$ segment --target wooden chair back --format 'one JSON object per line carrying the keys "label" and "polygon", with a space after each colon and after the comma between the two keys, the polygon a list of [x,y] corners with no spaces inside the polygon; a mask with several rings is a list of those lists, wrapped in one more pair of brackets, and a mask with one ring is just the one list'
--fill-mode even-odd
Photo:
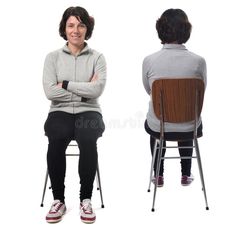
{"label": "wooden chair back", "polygon": [[164,121],[162,122],[179,123],[192,121],[198,119],[201,113],[203,104],[204,96],[204,83],[201,79],[197,78],[161,78],[154,81],[152,85],[152,97],[154,112],[158,119]]}

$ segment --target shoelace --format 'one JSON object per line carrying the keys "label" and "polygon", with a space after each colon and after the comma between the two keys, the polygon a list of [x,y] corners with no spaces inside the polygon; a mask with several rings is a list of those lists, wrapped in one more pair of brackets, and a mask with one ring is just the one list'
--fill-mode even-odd
{"label": "shoelace", "polygon": [[55,203],[54,206],[53,204],[50,211],[53,212],[58,212],[60,208],[63,204],[61,202],[57,202],[59,203]]}
{"label": "shoelace", "polygon": [[92,209],[91,204],[90,202],[83,202],[82,205],[81,209],[86,212],[88,213],[92,213]]}

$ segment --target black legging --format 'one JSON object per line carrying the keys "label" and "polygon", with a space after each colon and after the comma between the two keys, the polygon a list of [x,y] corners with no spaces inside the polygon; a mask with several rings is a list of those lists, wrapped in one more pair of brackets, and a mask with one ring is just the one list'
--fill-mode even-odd
{"label": "black legging", "polygon": [[47,156],[47,164],[53,192],[54,199],[58,199],[63,202],[65,198],[64,193],[65,188],[64,184],[66,169],[66,163],[65,152],[67,147],[71,140],[75,140],[78,144],[80,152],[78,172],[79,172],[81,188],[80,189],[80,201],[87,198],[91,199],[92,195],[93,185],[96,173],[98,157],[96,140],[103,135],[102,134],[105,129],[104,123],[101,114],[96,112],[85,112],[77,114],[72,114],[59,111],[49,113],[48,117],[45,123],[45,131],[49,141]]}
{"label": "black legging", "polygon": [[[191,159],[181,159],[180,164],[181,162],[181,170],[182,176],[185,175],[190,176],[191,172]],[[192,156],[193,150],[192,148],[188,148],[184,149],[185,148],[179,148],[179,152],[180,156],[184,157],[185,156]],[[183,147],[192,146],[193,144],[193,140],[188,140],[186,141],[178,142],[178,147]],[[151,135],[150,138],[150,145],[152,156],[155,142],[155,137],[154,139]],[[164,170],[164,160],[161,160],[161,162],[159,174],[161,176],[163,176]],[[158,155],[158,148],[157,150],[154,165],[154,170],[155,176],[157,175],[156,164],[157,159]],[[162,157],[166,156],[165,155],[166,149],[162,149]],[[164,140],[163,144],[163,147],[166,147],[166,142]]]}

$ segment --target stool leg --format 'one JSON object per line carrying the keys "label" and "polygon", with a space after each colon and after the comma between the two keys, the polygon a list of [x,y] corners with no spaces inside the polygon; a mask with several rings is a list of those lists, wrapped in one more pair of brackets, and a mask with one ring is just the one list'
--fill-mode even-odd
{"label": "stool leg", "polygon": [[97,163],[97,174],[96,172],[97,176],[98,189],[100,190],[101,204],[101,208],[104,208],[103,198],[102,191],[101,182],[100,175],[99,166]]}
{"label": "stool leg", "polygon": [[45,181],[44,185],[42,198],[40,206],[43,207],[43,204],[46,190],[48,178],[48,169],[46,172]]}

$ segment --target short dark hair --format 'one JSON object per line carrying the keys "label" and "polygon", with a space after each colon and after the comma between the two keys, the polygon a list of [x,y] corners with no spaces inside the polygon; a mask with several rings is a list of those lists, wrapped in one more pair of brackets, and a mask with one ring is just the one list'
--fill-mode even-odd
{"label": "short dark hair", "polygon": [[156,28],[157,32],[162,44],[169,43],[177,42],[179,44],[186,43],[189,38],[191,33],[191,29],[192,27],[185,12],[183,10],[179,9],[167,9],[156,22]]}
{"label": "short dark hair", "polygon": [[66,27],[66,23],[68,19],[70,16],[74,16],[77,18],[78,18],[86,25],[87,29],[86,35],[85,38],[87,41],[92,35],[92,33],[94,28],[94,24],[95,22],[93,17],[89,16],[89,15],[86,9],[85,9],[81,7],[77,6],[75,7],[71,7],[67,8],[63,14],[59,27],[59,32],[60,36],[66,40],[67,40],[66,34],[65,31]]}

